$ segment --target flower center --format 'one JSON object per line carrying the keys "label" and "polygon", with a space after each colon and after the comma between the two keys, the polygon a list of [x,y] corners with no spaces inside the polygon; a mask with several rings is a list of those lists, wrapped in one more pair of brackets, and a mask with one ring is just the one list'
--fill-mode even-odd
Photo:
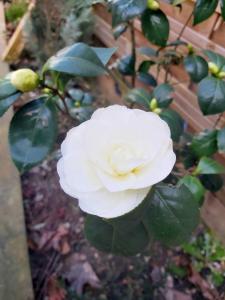
{"label": "flower center", "polygon": [[135,173],[138,169],[143,163],[143,159],[140,159],[138,154],[130,147],[126,145],[118,145],[114,147],[113,148],[109,156],[109,163],[114,172],[117,176],[123,176],[127,175],[131,173]]}

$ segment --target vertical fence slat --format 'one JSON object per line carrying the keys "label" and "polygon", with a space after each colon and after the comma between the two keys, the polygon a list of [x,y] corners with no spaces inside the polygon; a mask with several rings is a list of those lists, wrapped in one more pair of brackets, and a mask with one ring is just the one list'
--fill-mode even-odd
{"label": "vertical fence slat", "polygon": [[[33,299],[32,289],[29,266],[27,251],[27,246],[24,222],[24,216],[21,195],[19,176],[10,158],[8,144],[8,132],[9,122],[13,113],[10,109],[0,120],[0,300],[29,300]],[[4,37],[5,29],[5,25],[3,3],[0,1],[0,55],[2,54],[6,46]],[[0,78],[8,72],[8,68],[7,64],[0,61]]]}

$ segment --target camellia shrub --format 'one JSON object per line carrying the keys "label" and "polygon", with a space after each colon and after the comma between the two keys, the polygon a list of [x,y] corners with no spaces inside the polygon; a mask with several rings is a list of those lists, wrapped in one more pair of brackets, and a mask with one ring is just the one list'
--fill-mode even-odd
{"label": "camellia shrub", "polygon": [[[225,58],[211,50],[198,51],[181,39],[187,22],[176,40],[168,41],[170,29],[167,17],[160,9],[160,3],[155,0],[114,0],[107,3],[112,15],[112,25],[115,39],[130,29],[132,46],[131,55],[121,58],[116,66],[106,67],[117,48],[95,48],[82,43],[75,44],[58,52],[48,60],[38,74],[26,68],[8,74],[0,83],[0,112],[1,116],[18,100],[23,93],[36,90],[39,95],[15,112],[10,124],[9,141],[12,158],[21,174],[43,161],[53,148],[57,135],[57,114],[68,116],[74,120],[74,124],[81,120],[85,121],[69,131],[61,148],[62,155],[57,165],[61,187],[70,196],[78,199],[79,206],[86,213],[85,232],[87,239],[97,248],[103,251],[121,255],[134,255],[141,252],[156,240],[168,246],[176,246],[188,240],[199,222],[199,212],[207,191],[216,192],[224,186],[222,176],[225,167],[215,160],[214,154],[225,152],[225,128],[218,129],[217,125],[225,109]],[[197,98],[203,115],[219,115],[213,127],[192,135],[185,130],[187,127],[181,116],[171,108],[175,86],[171,83],[169,69],[170,65],[182,65],[189,75],[192,82],[197,85]],[[124,106],[115,105],[98,109],[90,116],[93,109],[91,95],[70,87],[70,80],[76,77],[95,77],[108,74],[116,82],[116,89],[124,100]],[[197,0],[194,9],[188,21],[193,17],[195,25],[205,20],[214,13],[219,0]],[[155,47],[146,47],[136,50],[135,33],[133,22],[135,18],[140,18],[143,34]],[[165,72],[165,82],[161,84],[151,73],[152,65]],[[138,51],[146,57],[138,66],[137,57]],[[146,83],[146,89],[137,87],[137,80]],[[184,1],[173,0],[170,5],[181,6]],[[225,18],[224,0],[221,3],[222,16]]]}

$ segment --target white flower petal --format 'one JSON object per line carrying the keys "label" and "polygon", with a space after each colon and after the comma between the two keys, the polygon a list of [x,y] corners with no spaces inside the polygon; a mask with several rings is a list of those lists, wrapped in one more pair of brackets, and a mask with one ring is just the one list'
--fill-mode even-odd
{"label": "white flower petal", "polygon": [[[83,135],[88,123],[87,121],[80,126],[73,129],[69,131],[65,140],[62,145],[62,149],[63,159],[61,165],[63,161],[64,174],[63,172],[64,180],[66,181],[67,185],[78,191],[95,191],[101,188],[102,185],[93,166],[92,162],[89,161],[83,146]],[[58,174],[62,177],[60,173]],[[62,168],[59,168],[60,171]]]}
{"label": "white flower petal", "polygon": [[65,140],[62,145],[62,157],[59,162],[57,167],[60,178],[60,183],[64,191],[71,196],[79,199],[80,208],[89,213],[106,218],[117,217],[127,213],[132,210],[142,202],[152,185],[161,181],[169,175],[175,163],[176,158],[173,151],[170,131],[168,126],[157,114],[134,109],[129,109],[123,106],[115,105],[107,108],[99,109],[95,112],[90,120],[69,131]]}
{"label": "white flower petal", "polygon": [[82,210],[90,214],[96,215],[100,217],[107,218],[115,218],[125,214],[131,211],[137,207],[144,199],[147,195],[150,189],[150,188],[135,190],[128,190],[123,192],[119,192],[113,193],[108,191],[104,189],[93,193],[80,195],[79,200],[79,205]]}
{"label": "white flower petal", "polygon": [[138,172],[136,174],[136,180],[133,186],[133,188],[142,188],[146,187],[150,185],[153,185],[165,179],[171,172],[175,164],[176,160],[176,156],[172,150],[172,144],[171,142],[167,150],[161,154],[160,153],[156,159],[151,163],[149,164]]}

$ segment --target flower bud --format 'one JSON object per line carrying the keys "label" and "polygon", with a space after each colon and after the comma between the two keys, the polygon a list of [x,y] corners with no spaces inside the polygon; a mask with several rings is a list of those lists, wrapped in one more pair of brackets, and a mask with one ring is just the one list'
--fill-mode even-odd
{"label": "flower bud", "polygon": [[148,0],[148,1],[147,5],[149,9],[154,10],[155,10],[155,11],[159,9],[160,7],[159,3],[155,0]]}
{"label": "flower bud", "polygon": [[157,108],[153,110],[153,112],[159,115],[162,111],[162,109],[158,108]]}
{"label": "flower bud", "polygon": [[157,99],[155,98],[153,98],[150,103],[150,108],[153,112],[158,106]]}
{"label": "flower bud", "polygon": [[52,90],[48,88],[45,88],[41,91],[46,94],[51,94],[52,92]]}
{"label": "flower bud", "polygon": [[213,75],[217,75],[219,71],[219,70],[218,66],[214,63],[213,62],[209,62],[208,64],[209,70]]}
{"label": "flower bud", "polygon": [[76,101],[74,104],[74,107],[79,108],[81,106],[80,101]]}
{"label": "flower bud", "polygon": [[225,72],[223,71],[221,71],[220,73],[219,71],[218,78],[223,79],[225,78]]}
{"label": "flower bud", "polygon": [[39,75],[30,69],[21,69],[13,72],[12,73],[10,77],[11,84],[17,88],[17,90],[21,91],[22,92],[28,92],[33,90],[38,87],[39,81]]}
{"label": "flower bud", "polygon": [[189,43],[187,46],[189,54],[193,54],[194,53],[194,49],[192,44]]}

